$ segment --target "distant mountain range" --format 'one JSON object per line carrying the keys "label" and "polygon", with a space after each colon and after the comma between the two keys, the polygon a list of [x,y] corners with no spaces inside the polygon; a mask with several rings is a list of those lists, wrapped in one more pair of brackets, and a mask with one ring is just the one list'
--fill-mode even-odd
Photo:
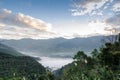
{"label": "distant mountain range", "polygon": [[63,38],[59,37],[61,38],[47,39],[40,39],[36,40],[32,39],[28,39],[12,40],[5,40],[2,42],[6,45],[10,46],[19,51],[23,52],[27,53],[25,52],[29,53],[28,55],[44,56],[63,57],[70,57],[74,55],[77,51],[82,50],[86,52],[88,55],[94,48],[98,48],[100,47],[102,43],[101,41],[103,38],[103,36],[92,36],[94,37],[79,38],[67,39]]}

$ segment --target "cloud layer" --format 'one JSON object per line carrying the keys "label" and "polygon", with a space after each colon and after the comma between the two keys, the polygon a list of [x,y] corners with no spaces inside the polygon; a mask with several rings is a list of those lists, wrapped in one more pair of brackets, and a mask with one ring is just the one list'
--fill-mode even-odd
{"label": "cloud layer", "polygon": [[21,27],[26,27],[27,29],[27,27],[40,30],[41,31],[48,31],[50,27],[50,24],[49,23],[45,23],[45,22],[39,19],[34,18],[30,16],[22,14],[23,13],[13,14],[12,11],[5,9],[4,9],[0,11],[0,22],[6,25],[14,26]]}
{"label": "cloud layer", "polygon": [[49,23],[47,23],[39,19],[34,18],[30,16],[22,14],[23,13],[13,14],[12,11],[6,9],[2,9],[1,11],[0,9],[0,38],[11,39],[11,38],[13,39],[28,38],[47,38],[52,37],[56,35],[51,29],[51,24]]}
{"label": "cloud layer", "polygon": [[[90,27],[92,28],[93,26],[95,30],[96,29],[101,29],[103,31],[99,32],[100,30],[97,31],[97,30],[96,31],[100,33],[106,32],[107,31],[116,33],[120,33],[120,0],[72,0],[74,1],[73,8],[72,10],[71,8],[72,16],[82,16],[86,15],[93,16],[94,14],[95,19],[100,19],[98,20],[99,22],[99,26],[98,24],[96,27],[94,27],[98,22],[91,23],[87,24],[89,25],[89,24],[93,25]],[[98,17],[99,14],[101,17],[101,19],[99,18]],[[93,18],[92,18],[91,22],[94,21]],[[100,27],[97,28],[97,26],[98,26]],[[105,18],[102,18],[103,17]]]}
{"label": "cloud layer", "polygon": [[72,15],[75,16],[79,16],[88,14],[89,15],[103,15],[103,10],[107,9],[109,6],[113,1],[114,0],[72,0],[74,1],[73,8],[72,10],[71,8]]}
{"label": "cloud layer", "polygon": [[[99,34],[102,35],[106,34],[106,31],[116,31],[117,33],[120,32],[120,5],[120,0],[74,0],[74,6],[72,10],[72,15],[75,16],[84,16],[80,19],[86,18],[84,26],[76,25],[71,25],[74,23],[70,23],[70,25],[71,26],[78,26],[80,31],[75,30],[74,32],[72,29],[70,34],[68,30],[68,34],[64,29],[62,34],[58,29],[59,34],[53,31],[50,23],[47,23],[41,20],[22,13],[19,13],[15,14],[10,10],[4,9],[0,10],[0,38],[9,39],[13,39],[30,38],[37,39],[46,38],[50,38],[61,37],[68,38],[79,37],[89,35],[95,35]],[[91,22],[86,22],[86,20],[90,21]],[[85,16],[83,15],[89,15],[87,16],[83,17]],[[91,18],[92,19],[87,19],[90,18]],[[62,25],[65,26],[65,24]],[[93,19],[92,17],[93,15]],[[82,24],[81,22],[80,24]],[[69,26],[68,24],[67,26]],[[57,27],[56,25],[55,27]],[[89,16],[90,14],[90,17]],[[99,15],[101,16],[98,16]]]}
{"label": "cloud layer", "polygon": [[114,27],[119,27],[120,25],[120,14],[115,14],[115,15],[107,19],[106,18],[106,23],[109,24]]}
{"label": "cloud layer", "polygon": [[120,11],[120,2],[119,2],[115,4],[114,4],[112,9],[115,13],[116,12]]}
{"label": "cloud layer", "polygon": [[105,20],[106,24],[111,26],[113,28],[110,30],[115,30],[116,33],[120,33],[120,13],[116,14],[109,18]]}

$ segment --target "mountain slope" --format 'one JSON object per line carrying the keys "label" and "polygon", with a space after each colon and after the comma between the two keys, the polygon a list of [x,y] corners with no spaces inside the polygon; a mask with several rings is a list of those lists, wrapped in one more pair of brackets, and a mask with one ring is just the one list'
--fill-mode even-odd
{"label": "mountain slope", "polygon": [[47,77],[48,79],[46,69],[32,57],[26,56],[18,52],[12,48],[2,44],[0,44],[0,80],[37,80],[39,79],[46,80]]}
{"label": "mountain slope", "polygon": [[95,36],[91,37],[83,38],[78,38],[68,39],[62,38],[46,39],[40,39],[36,40],[32,39],[28,39],[14,40],[4,40],[4,44],[8,45],[14,48],[19,51],[25,52],[29,52],[30,54],[34,53],[34,55],[43,56],[41,55],[48,56],[73,56],[76,51],[82,50],[86,52],[87,53],[91,52],[91,50],[95,49],[93,48],[98,48],[101,44],[101,39],[104,37],[102,36]]}
{"label": "mountain slope", "polygon": [[44,67],[35,60],[33,58],[26,56],[15,56],[8,54],[0,52],[0,78],[4,79],[4,78],[6,79],[7,77],[7,80],[11,78],[18,77],[22,77],[20,78],[24,77],[28,80],[33,80],[35,77],[35,75],[38,77],[43,74],[45,74],[46,71]]}
{"label": "mountain slope", "polygon": [[10,47],[0,43],[0,53],[4,53],[16,56],[22,56],[24,55],[14,49]]}

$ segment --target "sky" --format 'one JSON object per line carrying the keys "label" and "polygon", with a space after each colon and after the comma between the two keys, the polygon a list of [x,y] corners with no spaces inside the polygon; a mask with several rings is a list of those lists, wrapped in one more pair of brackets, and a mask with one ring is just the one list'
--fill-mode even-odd
{"label": "sky", "polygon": [[25,38],[40,39],[44,39],[60,37],[68,38],[83,37],[89,36],[104,35],[108,35],[118,33],[120,32],[120,0],[0,0],[0,38],[3,39],[20,39]]}

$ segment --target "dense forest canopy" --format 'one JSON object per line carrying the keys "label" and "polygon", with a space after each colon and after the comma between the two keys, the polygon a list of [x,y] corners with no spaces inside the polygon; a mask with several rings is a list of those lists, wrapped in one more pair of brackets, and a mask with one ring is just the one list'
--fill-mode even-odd
{"label": "dense forest canopy", "polygon": [[60,72],[55,74],[59,75],[59,79],[62,80],[119,80],[120,78],[120,34],[116,36],[119,37],[113,42],[108,42],[104,44],[104,46],[97,50],[98,49],[94,49],[91,53],[91,56],[87,56],[83,51],[78,51],[76,55],[75,55],[73,59],[74,59],[74,62],[68,65],[67,65],[59,70],[58,71]]}
{"label": "dense forest canopy", "polygon": [[[13,52],[15,51],[11,51],[12,53],[1,50],[0,53],[0,80],[53,80],[53,76],[52,73],[45,68],[39,63],[35,60],[35,58],[29,56],[21,55],[21,53],[15,53]],[[2,45],[1,43],[0,47]]]}

